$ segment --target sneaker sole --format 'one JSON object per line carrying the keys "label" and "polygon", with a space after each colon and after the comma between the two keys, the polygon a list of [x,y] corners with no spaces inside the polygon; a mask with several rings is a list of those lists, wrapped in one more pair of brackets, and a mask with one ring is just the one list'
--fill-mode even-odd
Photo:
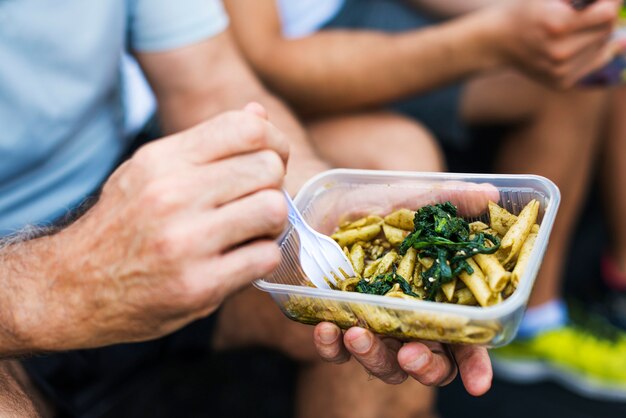
{"label": "sneaker sole", "polygon": [[622,386],[609,385],[602,381],[577,374],[565,369],[544,362],[529,360],[511,360],[492,357],[492,362],[496,376],[510,382],[520,384],[531,384],[549,380],[554,381],[565,387],[571,391],[581,396],[597,400],[610,401],[626,402],[626,385]]}

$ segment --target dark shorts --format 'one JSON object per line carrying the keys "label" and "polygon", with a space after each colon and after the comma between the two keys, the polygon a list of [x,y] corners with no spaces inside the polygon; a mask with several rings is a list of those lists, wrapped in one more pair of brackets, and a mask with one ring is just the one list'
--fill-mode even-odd
{"label": "dark shorts", "polygon": [[[81,350],[35,357],[21,361],[23,366],[35,384],[56,407],[61,417],[74,417],[91,418],[100,417],[112,408],[122,399],[127,399],[155,375],[154,371],[178,358],[197,359],[205,359],[211,354],[210,343],[214,327],[215,318],[214,314],[164,338],[141,343],[125,344],[90,350]],[[143,144],[159,136],[152,121],[131,145],[124,159],[128,157]],[[59,220],[61,224],[69,222],[77,216],[70,214],[65,219]],[[97,198],[98,190],[93,193],[93,201]],[[80,207],[76,213],[83,212]]]}
{"label": "dark shorts", "polygon": [[[103,416],[122,401],[127,401],[136,393],[140,393],[147,380],[153,378],[155,370],[173,363],[178,358],[205,360],[211,355],[211,341],[216,314],[205,319],[200,320],[175,333],[160,339],[141,343],[125,344],[90,350],[80,350],[57,354],[35,357],[22,361],[23,366],[33,382],[55,406],[62,417],[94,418]],[[154,399],[155,404],[159,404],[160,399]]]}
{"label": "dark shorts", "polygon": [[[460,116],[461,95],[463,90],[463,83],[455,83],[442,88],[391,104],[390,109],[420,121],[441,141],[448,146],[461,149],[466,147],[471,137],[469,127],[464,124]],[[420,12],[415,8],[400,0],[345,0],[345,4],[338,14],[329,22],[322,29],[362,29],[377,30],[387,32],[400,32],[418,29],[440,23],[437,19]]]}

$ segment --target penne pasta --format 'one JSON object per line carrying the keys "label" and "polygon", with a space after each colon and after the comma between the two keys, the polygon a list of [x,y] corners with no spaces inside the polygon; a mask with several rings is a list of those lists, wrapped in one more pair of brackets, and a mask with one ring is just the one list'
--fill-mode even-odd
{"label": "penne pasta", "polygon": [[413,276],[413,281],[412,279],[413,284],[416,288],[421,289],[423,285],[423,281],[421,276],[422,270],[422,266],[420,263],[416,262],[414,271]]}
{"label": "penne pasta", "polygon": [[340,231],[343,230],[357,229],[366,226],[375,224],[380,225],[383,223],[383,219],[379,216],[375,215],[369,215],[369,216],[361,218],[357,220],[353,221],[349,221],[343,224],[339,229]]}
{"label": "penne pasta", "polygon": [[480,221],[476,221],[469,224],[470,233],[475,234],[473,233],[484,231],[490,229],[489,225],[486,224]]}
{"label": "penne pasta", "polygon": [[356,277],[352,278],[348,278],[340,281],[339,286],[340,289],[344,291],[350,291],[354,289],[354,285],[355,287],[361,279],[359,277]]}
{"label": "penne pasta", "polygon": [[522,246],[517,262],[513,270],[512,274],[511,281],[514,287],[517,288],[520,280],[523,275],[525,270],[537,237],[537,235],[533,233],[530,233]]}
{"label": "penne pasta", "polygon": [[374,276],[385,274],[391,270],[393,265],[398,258],[398,254],[394,251],[391,251],[382,257]]}
{"label": "penne pasta", "polygon": [[512,295],[516,288],[511,281],[505,288],[502,292],[503,297],[506,298],[510,297]]}
{"label": "penne pasta", "polygon": [[412,231],[414,227],[414,222],[415,212],[407,209],[400,209],[384,217],[384,222],[388,225],[401,229],[408,231]]}
{"label": "penne pasta", "polygon": [[341,231],[337,232],[331,236],[341,247],[351,245],[359,241],[369,241],[373,239],[380,234],[381,230],[381,225],[376,223],[352,229],[348,229]]}
{"label": "penne pasta", "polygon": [[473,258],[485,275],[490,288],[494,292],[501,292],[509,282],[511,274],[505,270],[495,255],[491,254],[476,254]]}
{"label": "penne pasta", "polygon": [[385,236],[387,240],[391,245],[396,246],[400,245],[406,237],[410,232],[387,224],[383,224],[382,228]]}
{"label": "penne pasta", "polygon": [[481,306],[490,306],[496,303],[496,298],[487,284],[485,277],[479,266],[471,259],[466,259],[467,263],[471,266],[474,271],[471,275],[464,271],[458,276],[472,293]]}
{"label": "penne pasta", "polygon": [[396,273],[408,281],[411,281],[415,270],[416,259],[417,257],[417,252],[414,248],[410,248],[402,258],[398,266]]}
{"label": "penne pasta", "polygon": [[363,277],[368,278],[374,276],[382,259],[378,259],[370,263],[364,268]]}
{"label": "penne pasta", "polygon": [[365,252],[362,246],[357,243],[353,245],[349,253],[349,259],[357,275],[360,276],[363,274],[365,263]]}
{"label": "penne pasta", "polygon": [[451,282],[446,283],[441,286],[441,289],[447,301],[453,301],[457,280],[455,277]]}
{"label": "penne pasta", "polygon": [[418,257],[419,263],[426,269],[427,269],[431,268],[434,263],[434,261],[432,258],[428,257]]}
{"label": "penne pasta", "polygon": [[453,299],[457,304],[466,305],[477,305],[478,303],[473,294],[467,287],[462,289],[456,290],[454,294]]}
{"label": "penne pasta", "polygon": [[490,201],[488,207],[491,228],[495,230],[499,235],[504,236],[517,220],[517,217],[506,210],[499,206],[494,202]]}
{"label": "penne pasta", "polygon": [[500,247],[496,255],[503,265],[506,266],[516,258],[524,242],[530,233],[533,226],[538,216],[539,204],[538,200],[533,200],[526,205],[518,217],[516,222],[512,225],[502,239]]}

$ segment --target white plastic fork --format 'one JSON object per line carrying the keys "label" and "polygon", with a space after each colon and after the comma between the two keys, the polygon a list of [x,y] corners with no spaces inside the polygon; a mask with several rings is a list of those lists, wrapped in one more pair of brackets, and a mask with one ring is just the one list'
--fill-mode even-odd
{"label": "white plastic fork", "polygon": [[305,222],[290,196],[287,192],[283,190],[287,201],[289,210],[288,215],[288,219],[298,233],[300,240],[300,262],[302,269],[311,282],[318,288],[327,289],[331,289],[326,280],[335,285],[337,284],[336,278],[355,277],[356,275],[350,262],[341,248],[333,239],[316,231]]}

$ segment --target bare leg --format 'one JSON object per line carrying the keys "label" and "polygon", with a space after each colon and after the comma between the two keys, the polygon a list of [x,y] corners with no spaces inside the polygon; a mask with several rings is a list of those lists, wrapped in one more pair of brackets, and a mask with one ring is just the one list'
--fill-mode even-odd
{"label": "bare leg", "polygon": [[0,416],[8,418],[29,418],[52,417],[52,412],[50,407],[46,405],[39,393],[35,390],[23,369],[17,361],[7,361],[0,362]]}
{"label": "bare leg", "polygon": [[415,381],[410,379],[397,386],[390,386],[376,379],[369,378],[364,369],[354,359],[341,365],[326,363],[317,363],[303,366],[299,376],[299,389],[297,395],[296,416],[303,418],[335,417],[384,418],[408,417],[413,418],[433,418],[437,415],[431,410],[435,400],[435,391],[427,388]]}
{"label": "bare leg", "polygon": [[603,151],[602,178],[605,191],[606,212],[609,216],[609,221],[613,231],[611,235],[613,252],[616,259],[620,264],[622,272],[626,274],[626,219],[624,215],[626,211],[626,120],[623,115],[626,110],[626,88],[621,88],[614,91],[610,112],[609,130],[605,147]]}
{"label": "bare leg", "polygon": [[496,168],[501,173],[529,173],[542,175],[551,179],[560,187],[562,195],[561,205],[541,271],[530,300],[530,306],[541,304],[560,296],[563,270],[563,260],[567,253],[569,240],[587,190],[591,167],[596,155],[601,126],[602,116],[606,106],[607,94],[601,91],[581,90],[565,92],[549,90],[515,74],[507,73],[484,78],[471,83],[467,90],[463,110],[466,120],[479,123],[490,122],[512,123],[515,128],[503,144]]}
{"label": "bare leg", "polygon": [[309,123],[307,127],[319,154],[334,166],[348,168],[426,171],[442,171],[444,167],[442,154],[432,136],[417,122],[395,114],[384,112],[345,115]]}
{"label": "bare leg", "polygon": [[[312,328],[291,321],[284,317],[268,296],[255,289],[249,288],[232,298],[223,305],[218,322],[214,342],[217,349],[259,345],[281,351],[300,363],[296,409],[298,418],[351,418],[403,418],[429,418],[434,416],[433,411],[434,391],[414,381],[407,381],[397,386],[390,386],[369,378],[360,365],[354,361],[341,365],[329,364],[320,360],[313,347]],[[442,157],[430,135],[416,123],[401,117],[382,112],[369,114],[345,116],[315,122],[309,125],[310,133],[321,155],[335,166],[359,168],[435,171],[442,170]]]}

